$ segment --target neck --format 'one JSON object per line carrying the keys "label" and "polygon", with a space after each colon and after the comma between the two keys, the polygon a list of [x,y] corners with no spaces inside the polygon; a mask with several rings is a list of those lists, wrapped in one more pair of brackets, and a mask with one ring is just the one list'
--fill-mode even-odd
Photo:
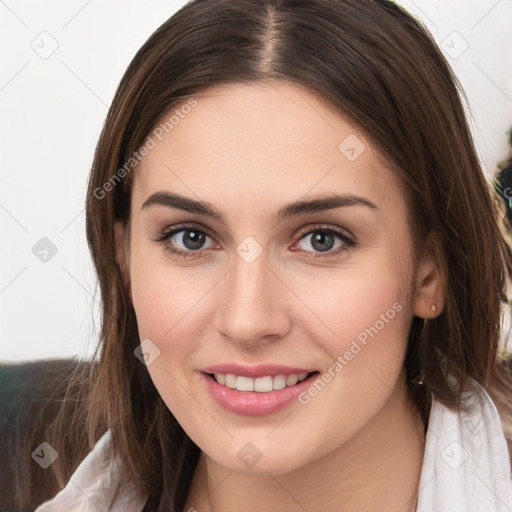
{"label": "neck", "polygon": [[383,512],[411,512],[415,510],[425,442],[425,427],[417,409],[409,402],[403,382],[404,393],[392,393],[384,407],[356,434],[346,443],[323,457],[309,462],[286,474],[260,476],[234,472],[219,465],[202,452],[191,485],[184,510],[196,510],[200,512],[238,512],[242,502],[244,511],[250,512],[264,510],[321,510],[327,512],[381,510]]}

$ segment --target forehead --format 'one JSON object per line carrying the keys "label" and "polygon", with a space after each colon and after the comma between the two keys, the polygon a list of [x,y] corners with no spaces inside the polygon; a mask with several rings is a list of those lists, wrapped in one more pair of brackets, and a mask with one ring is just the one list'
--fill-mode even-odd
{"label": "forehead", "polygon": [[335,111],[333,107],[318,95],[299,85],[280,82],[268,82],[255,84],[235,84],[212,87],[192,96],[194,101],[184,100],[165,113],[150,133],[154,146],[136,168],[133,196],[134,205],[142,203],[148,195],[160,190],[170,190],[210,201],[228,212],[229,205],[256,208],[268,207],[277,209],[282,204],[310,194],[345,192],[364,195],[381,207],[400,200],[397,179],[393,172],[381,163],[379,156],[359,128]]}

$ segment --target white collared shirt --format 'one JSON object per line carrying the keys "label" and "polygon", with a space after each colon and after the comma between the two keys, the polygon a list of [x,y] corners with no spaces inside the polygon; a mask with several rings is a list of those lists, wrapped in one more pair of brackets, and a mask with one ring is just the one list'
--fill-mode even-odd
{"label": "white collared shirt", "polygon": [[437,400],[433,400],[426,439],[424,457],[419,488],[417,512],[512,512],[512,488],[510,456],[495,404],[482,387],[473,381],[474,391],[481,393],[482,402],[475,401],[476,393],[466,392],[462,398],[475,404],[474,410],[466,414],[459,414],[448,409]]}
{"label": "white collared shirt", "polygon": [[[425,449],[420,481],[417,512],[512,512],[512,485],[510,457],[496,407],[486,392],[474,382],[475,391],[480,391],[483,399],[476,403],[474,410],[466,414],[451,411],[433,397],[426,438]],[[75,471],[67,485],[52,499],[39,506],[35,512],[99,512],[141,512],[147,498],[139,493],[132,482],[126,482],[114,504],[113,497],[119,481],[119,460],[110,461],[110,431],[107,431]],[[478,395],[466,393],[465,400]]]}

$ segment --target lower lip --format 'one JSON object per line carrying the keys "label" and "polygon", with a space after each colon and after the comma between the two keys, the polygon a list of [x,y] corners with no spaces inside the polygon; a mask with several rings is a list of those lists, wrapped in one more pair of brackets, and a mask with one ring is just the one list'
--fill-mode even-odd
{"label": "lower lip", "polygon": [[276,412],[286,407],[296,400],[299,394],[303,392],[310,387],[313,381],[319,374],[315,373],[294,386],[286,387],[280,390],[275,390],[268,392],[248,392],[236,390],[220,384],[208,374],[203,374],[208,389],[212,396],[222,407],[229,411],[240,415],[253,416],[262,416]]}

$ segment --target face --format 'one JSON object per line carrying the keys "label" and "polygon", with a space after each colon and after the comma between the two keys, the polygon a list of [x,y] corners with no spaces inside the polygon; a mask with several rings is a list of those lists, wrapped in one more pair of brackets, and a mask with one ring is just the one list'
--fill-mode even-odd
{"label": "face", "polygon": [[[405,398],[403,364],[411,318],[421,307],[421,297],[411,295],[413,272],[411,240],[405,202],[394,173],[385,166],[360,130],[331,109],[321,98],[306,89],[280,82],[214,87],[195,97],[195,107],[183,109],[173,129],[152,137],[157,143],[135,169],[129,229],[117,224],[119,263],[126,271],[141,338],[149,358],[147,368],[159,394],[190,437],[212,461],[232,470],[257,473],[290,471],[344,447],[386,414],[392,395]],[[161,118],[167,122],[171,112]]]}

